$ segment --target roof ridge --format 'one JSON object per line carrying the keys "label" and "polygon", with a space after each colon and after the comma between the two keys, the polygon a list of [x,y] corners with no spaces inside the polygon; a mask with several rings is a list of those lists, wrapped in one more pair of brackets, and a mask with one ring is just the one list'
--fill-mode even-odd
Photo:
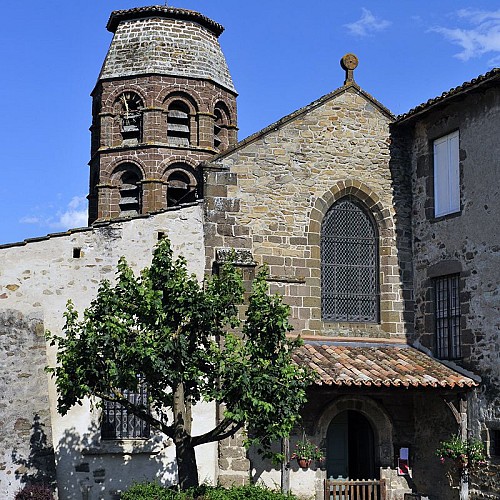
{"label": "roof ridge", "polygon": [[397,118],[393,113],[370,94],[362,89],[356,82],[349,82],[349,83],[337,88],[313,101],[308,104],[297,109],[282,117],[276,121],[253,133],[222,152],[207,160],[206,163],[214,163],[237,150],[261,138],[267,134],[280,128],[284,125],[292,121],[296,118],[320,106],[329,100],[334,98],[342,93],[352,89],[363,96],[374,104],[383,113],[393,121]]}
{"label": "roof ridge", "polygon": [[138,19],[147,14],[176,19],[191,20],[197,22],[219,37],[224,30],[223,26],[204,15],[196,11],[187,9],[172,7],[164,5],[152,5],[129,9],[112,11],[106,27],[108,31],[114,33],[121,21]]}
{"label": "roof ridge", "polygon": [[500,68],[497,67],[487,72],[448,90],[443,92],[441,95],[430,99],[414,107],[407,112],[396,117],[396,123],[399,123],[408,119],[422,112],[424,112],[431,107],[439,104],[477,86],[481,85],[500,76]]}

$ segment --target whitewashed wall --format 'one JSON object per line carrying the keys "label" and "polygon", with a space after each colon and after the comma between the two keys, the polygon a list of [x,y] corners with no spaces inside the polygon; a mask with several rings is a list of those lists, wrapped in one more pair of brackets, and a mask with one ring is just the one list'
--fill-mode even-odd
{"label": "whitewashed wall", "polygon": [[[0,248],[0,314],[4,313],[0,331],[1,352],[0,379],[5,386],[0,397],[0,498],[10,498],[19,489],[22,479],[37,474],[38,461],[33,460],[33,421],[38,417],[38,429],[47,440],[45,448],[54,446],[60,499],[87,498],[91,500],[112,498],[134,480],[156,478],[169,484],[175,480],[175,450],[170,441],[161,436],[156,436],[143,446],[129,442],[122,446],[99,442],[98,414],[91,411],[89,403],[73,409],[63,418],[56,411],[56,392],[54,384],[43,371],[44,365],[55,363],[55,349],[47,346],[46,357],[43,328],[59,334],[63,325],[63,313],[68,299],[72,299],[77,309],[81,312],[95,296],[99,282],[103,279],[113,279],[119,257],[124,255],[132,267],[138,271],[149,265],[159,232],[165,233],[170,239],[176,255],[182,254],[188,261],[189,270],[202,279],[205,265],[204,244],[201,207],[197,205],[150,216],[100,226]],[[216,481],[217,445],[211,444],[197,449],[200,481]],[[206,404],[194,409],[194,432],[199,433],[212,427],[215,421],[215,406]],[[74,258],[74,249],[81,249],[81,258]],[[15,330],[11,327],[16,321],[24,326]],[[21,333],[35,342],[21,341]]]}

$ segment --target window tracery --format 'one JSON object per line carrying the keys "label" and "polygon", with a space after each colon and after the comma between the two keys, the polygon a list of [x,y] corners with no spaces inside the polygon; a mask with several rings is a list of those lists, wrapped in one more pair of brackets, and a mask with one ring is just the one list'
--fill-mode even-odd
{"label": "window tracery", "polygon": [[371,216],[356,198],[348,196],[337,201],[329,210],[325,216],[322,224],[321,241],[322,316],[325,321],[346,322],[378,322],[378,235],[376,226]]}

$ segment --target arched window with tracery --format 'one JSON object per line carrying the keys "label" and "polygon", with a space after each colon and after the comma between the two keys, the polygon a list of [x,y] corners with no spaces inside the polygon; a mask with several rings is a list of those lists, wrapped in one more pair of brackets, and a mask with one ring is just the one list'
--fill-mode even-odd
{"label": "arched window with tracery", "polygon": [[321,239],[322,317],[324,321],[341,322],[377,322],[379,318],[378,242],[378,232],[374,219],[358,199],[348,196],[339,200],[329,209],[322,222]]}
{"label": "arched window with tracery", "polygon": [[131,145],[141,142],[142,138],[142,116],[143,102],[139,95],[133,92],[124,92],[119,98],[120,107],[121,133],[124,143]]}
{"label": "arched window with tracery", "polygon": [[134,164],[123,164],[117,169],[116,173],[119,177],[119,202],[120,216],[131,216],[141,214],[142,192],[141,175],[139,170]]}
{"label": "arched window with tracery", "polygon": [[175,100],[168,106],[167,125],[167,137],[170,144],[182,146],[189,146],[191,142],[190,117],[190,111],[188,105],[184,102],[180,100]]}
{"label": "arched window with tracery", "polygon": [[185,203],[191,203],[197,201],[197,182],[190,166],[182,164],[176,164],[171,166],[167,175],[167,206],[170,207],[179,205]]}

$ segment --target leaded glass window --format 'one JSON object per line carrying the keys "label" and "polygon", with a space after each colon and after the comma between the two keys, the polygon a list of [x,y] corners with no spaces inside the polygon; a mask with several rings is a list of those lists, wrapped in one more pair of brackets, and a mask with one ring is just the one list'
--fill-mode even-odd
{"label": "leaded glass window", "polygon": [[322,309],[322,317],[324,321],[347,322],[378,322],[378,235],[374,220],[355,197],[345,197],[336,202],[327,213],[322,223],[321,244]]}
{"label": "leaded glass window", "polygon": [[437,357],[443,359],[455,359],[461,357],[460,326],[460,288],[459,290],[460,278],[458,274],[435,278],[434,282],[435,304],[436,337],[437,349]]}
{"label": "leaded glass window", "polygon": [[[150,425],[140,418],[130,412],[119,403],[104,400],[101,429],[101,435],[102,439],[126,439],[149,438],[150,434]],[[123,393],[126,399],[135,405],[142,405],[147,407],[148,403],[147,389],[144,384],[140,384],[137,391],[124,390]]]}

